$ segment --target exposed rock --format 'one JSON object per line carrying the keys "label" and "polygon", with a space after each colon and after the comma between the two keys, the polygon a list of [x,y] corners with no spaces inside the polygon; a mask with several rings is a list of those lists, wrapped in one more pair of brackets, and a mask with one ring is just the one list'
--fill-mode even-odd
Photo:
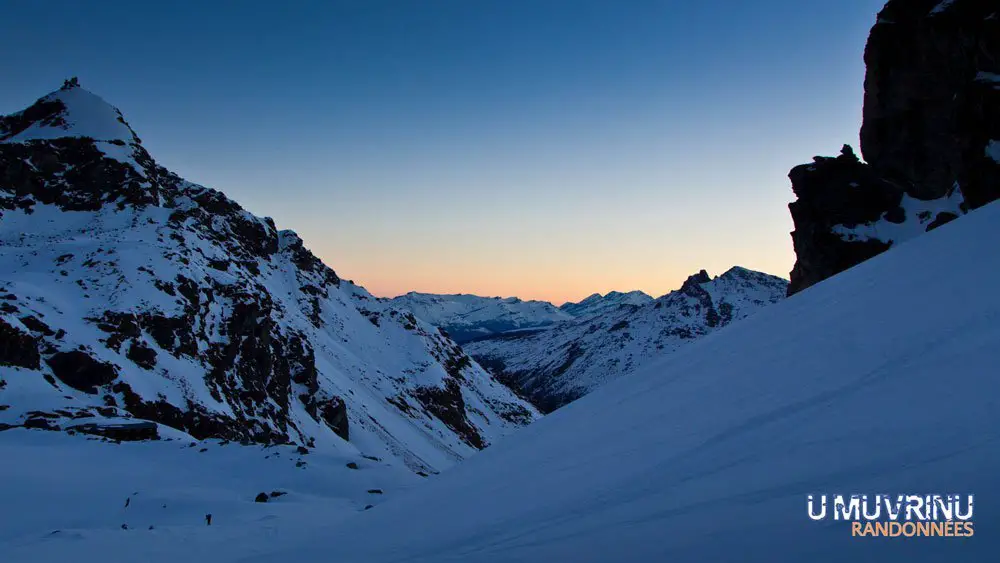
{"label": "exposed rock", "polygon": [[31,315],[28,315],[20,318],[21,323],[30,330],[46,336],[51,336],[55,334],[46,324],[37,318]]}
{"label": "exposed rock", "polygon": [[40,366],[40,358],[38,343],[34,337],[19,330],[0,318],[0,365],[15,366],[37,370]]}
{"label": "exposed rock", "polygon": [[141,341],[136,341],[131,344],[127,353],[127,357],[143,368],[149,370],[153,369],[156,364],[156,352]]}
{"label": "exposed rock", "polygon": [[458,383],[453,379],[448,379],[445,383],[444,388],[428,387],[417,389],[414,394],[421,404],[456,433],[471,446],[480,449],[486,445],[477,430],[470,423],[466,415],[465,404]]}
{"label": "exposed rock", "polygon": [[798,258],[791,274],[788,291],[790,295],[886,250],[891,244],[876,240],[849,242],[832,231],[835,225],[853,226],[879,220],[888,210],[898,209],[904,192],[901,188],[877,176],[870,166],[860,161],[849,146],[845,145],[840,156],[834,158],[817,156],[813,164],[801,165],[791,170],[790,177],[797,200],[788,205],[796,228],[792,235],[794,248]]}
{"label": "exposed rock", "polygon": [[864,119],[861,131],[861,153],[879,176],[906,186],[909,194],[921,200],[941,198],[958,182],[969,208],[977,208],[1000,197],[1000,164],[984,151],[991,139],[1000,139],[1000,18],[997,3],[978,0],[956,0],[945,5],[941,0],[891,0],[880,13],[879,22],[872,29],[865,52],[867,70],[865,84]]}
{"label": "exposed rock", "polygon": [[797,258],[789,287],[790,295],[885,251],[895,243],[933,229],[1000,197],[1000,156],[989,149],[1000,140],[1000,21],[995,4],[973,0],[890,0],[881,11],[869,37],[865,52],[866,72],[861,148],[867,164],[859,161],[848,148],[837,158],[818,158],[813,164],[798,166],[789,174],[798,200],[789,205],[796,229],[792,234]]}
{"label": "exposed rock", "polygon": [[321,419],[339,436],[345,440],[349,440],[349,425],[346,406],[345,402],[339,397],[334,397],[320,404],[318,411]]}
{"label": "exposed rock", "polygon": [[58,352],[49,357],[46,361],[56,378],[72,388],[92,394],[97,394],[97,387],[112,383],[117,378],[117,371],[114,365],[96,360],[83,351],[75,350],[64,352]]}
{"label": "exposed rock", "polygon": [[91,423],[73,426],[71,428],[76,431],[87,434],[102,436],[112,440],[125,441],[134,441],[155,440],[159,440],[158,428],[157,424],[150,422],[141,421],[134,422],[111,424],[102,423],[104,424]]}
{"label": "exposed rock", "polygon": [[[156,164],[119,111],[70,80],[61,88],[21,112],[0,118],[0,220],[16,217],[18,228],[0,234],[0,364],[23,367],[26,376],[50,382],[39,387],[53,405],[86,406],[95,418],[134,418],[173,427],[196,437],[314,448],[317,438],[336,435],[347,441],[359,432],[363,444],[382,444],[415,470],[433,470],[423,459],[459,460],[487,440],[470,440],[468,434],[496,437],[539,416],[536,410],[498,383],[430,325],[345,281],[308,250],[295,232],[277,230],[273,220],[251,214],[221,193],[187,181]],[[468,393],[463,413],[449,413],[449,420],[465,419],[462,436],[443,427],[429,408],[396,409],[395,404],[417,405],[416,390],[435,385],[446,377]],[[9,288],[33,285],[39,278],[22,266],[47,262],[53,273],[32,297],[16,297]],[[18,409],[22,385],[4,391],[5,419]],[[437,430],[394,437],[391,429],[413,424]],[[29,425],[58,428],[57,419],[32,415]],[[66,386],[92,393],[90,398],[67,392]],[[365,401],[352,401],[355,388],[365,394]]]}
{"label": "exposed rock", "polygon": [[254,501],[258,503],[265,503],[269,501],[269,496],[266,492],[261,492],[255,497]]}

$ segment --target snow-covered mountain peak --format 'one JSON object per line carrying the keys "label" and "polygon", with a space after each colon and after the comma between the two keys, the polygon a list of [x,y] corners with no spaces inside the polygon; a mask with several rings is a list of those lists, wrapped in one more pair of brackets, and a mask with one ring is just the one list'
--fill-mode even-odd
{"label": "snow-covered mountain peak", "polygon": [[71,137],[88,138],[109,143],[140,144],[138,137],[125,120],[121,112],[99,96],[83,88],[74,79],[66,82],[63,87],[41,98],[24,110],[0,120],[0,142],[10,142],[15,143]]}
{"label": "snow-covered mountain peak", "polygon": [[346,282],[308,250],[296,232],[278,231],[272,219],[254,216],[220,192],[189,182],[155,163],[117,110],[72,82],[21,112],[0,119],[6,140],[0,143],[0,372],[0,430],[16,426],[69,430],[85,423],[102,427],[112,421],[153,421],[201,439],[210,437],[273,444],[325,445],[336,449],[396,458],[417,471],[444,468],[537,416],[537,412],[475,364],[456,344],[433,327]]}
{"label": "snow-covered mountain peak", "polygon": [[689,276],[678,291],[688,294],[697,293],[700,289],[701,285],[712,281],[711,276],[703,269],[697,273]]}
{"label": "snow-covered mountain peak", "polygon": [[588,317],[601,314],[625,306],[641,306],[651,302],[654,298],[641,291],[636,290],[627,292],[611,291],[604,295],[595,293],[577,303],[569,302],[562,305],[560,309],[578,318]]}

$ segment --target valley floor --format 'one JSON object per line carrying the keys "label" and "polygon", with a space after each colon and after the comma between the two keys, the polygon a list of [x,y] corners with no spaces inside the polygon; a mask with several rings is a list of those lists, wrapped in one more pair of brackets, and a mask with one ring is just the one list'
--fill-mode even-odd
{"label": "valley floor", "polygon": [[[328,526],[398,495],[424,480],[404,467],[379,460],[324,453],[319,448],[304,454],[294,446],[248,446],[214,440],[198,442],[160,427],[169,438],[161,441],[116,443],[55,432],[19,429],[0,432],[2,503],[0,510],[0,562],[50,561],[225,561],[221,551],[243,557],[265,548],[273,538],[307,528]],[[254,502],[259,493],[265,493],[268,502]],[[212,514],[211,526],[206,525],[206,514]]]}

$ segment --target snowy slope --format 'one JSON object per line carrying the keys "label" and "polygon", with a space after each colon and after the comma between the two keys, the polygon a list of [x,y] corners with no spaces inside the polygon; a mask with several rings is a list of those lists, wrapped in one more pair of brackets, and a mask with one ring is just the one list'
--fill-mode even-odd
{"label": "snowy slope", "polygon": [[[199,533],[225,534],[251,527],[266,533],[271,527],[279,527],[305,508],[325,504],[324,520],[330,522],[381,503],[426,480],[400,464],[394,465],[355,455],[343,455],[334,450],[305,452],[293,446],[242,446],[235,442],[191,441],[178,432],[166,440],[115,444],[52,432],[18,429],[0,433],[0,457],[6,461],[1,473],[8,483],[17,483],[17,490],[8,490],[0,528],[0,557],[5,561],[17,561],[2,555],[13,545],[28,546],[36,542],[54,542],[70,546],[87,535],[103,531],[167,536],[181,535],[185,541],[199,542]],[[206,529],[205,514],[213,514],[212,527]],[[268,494],[267,502],[255,502],[261,492]],[[66,471],[66,461],[72,461],[73,471]]]}
{"label": "snowy slope", "polygon": [[183,180],[155,163],[116,109],[78,87],[69,85],[0,123],[0,275],[0,428],[23,426],[56,429],[129,417],[156,421],[200,438],[214,437],[263,443],[294,443],[399,459],[415,470],[427,472],[446,467],[534,419],[538,413],[484,371],[434,327],[344,281],[308,251],[294,231],[278,231],[270,219],[253,216],[220,193]]}
{"label": "snowy slope", "polygon": [[[991,285],[1000,273],[995,243],[1000,234],[1000,206],[994,203],[705,338],[630,377],[619,380],[549,416],[511,440],[481,454],[403,498],[328,529],[321,542],[303,546],[281,543],[269,555],[237,560],[257,563],[284,561],[319,562],[333,548],[344,562],[596,562],[703,561],[794,562],[989,562],[1000,552],[1000,528],[993,508],[1000,505],[1000,417],[995,374],[1000,335],[1000,294]],[[807,493],[948,493],[977,495],[974,538],[852,538],[846,522],[811,522],[806,513]],[[413,513],[431,513],[435,517],[412,520]]]}
{"label": "snowy slope", "polygon": [[746,317],[784,297],[788,283],[783,279],[737,267],[713,279],[704,271],[690,277],[680,289],[644,304],[633,305],[625,302],[628,294],[618,294],[622,302],[612,308],[595,301],[586,306],[594,313],[586,315],[583,309],[577,321],[555,325],[545,331],[505,334],[464,344],[463,348],[482,365],[530,399],[543,411],[551,411],[610,381],[634,372],[650,361],[663,356],[729,323]]}
{"label": "snowy slope", "polygon": [[[0,530],[12,525],[19,537],[0,539],[0,560],[24,563],[71,560],[83,563],[276,562],[417,563],[649,562],[874,563],[992,563],[1000,549],[995,507],[1000,505],[1000,414],[994,373],[1000,338],[1000,295],[991,285],[1000,272],[994,241],[1000,236],[1000,207],[992,204],[701,339],[630,376],[611,383],[446,472],[358,514],[352,484],[323,494],[290,496],[296,510],[254,520],[246,496],[228,501],[240,524],[209,527],[176,523],[150,532],[109,529],[117,520],[101,516],[98,524],[76,527],[46,506],[61,503],[72,514],[94,499],[107,499],[115,511],[126,488],[100,480],[93,495],[82,486],[80,495],[24,475],[46,458],[33,449],[63,447],[12,432],[0,433],[1,476],[20,485],[6,490]],[[814,522],[807,517],[806,494],[947,493],[976,495],[974,538],[852,538],[846,522]],[[234,497],[270,482],[239,477]],[[300,491],[332,486],[282,480],[278,486]],[[92,457],[73,454],[83,472],[101,469]],[[15,524],[26,516],[35,520],[31,526]]]}
{"label": "snowy slope", "polygon": [[624,306],[641,306],[653,301],[653,297],[641,291],[620,292],[612,291],[604,295],[595,293],[577,303],[569,302],[562,305],[558,308],[578,318],[588,317],[606,313]]}
{"label": "snowy slope", "polygon": [[394,306],[411,311],[419,318],[447,331],[450,337],[460,343],[507,331],[537,328],[572,319],[572,315],[561,311],[550,303],[541,301],[524,301],[518,298],[483,297],[467,294],[445,295],[411,292],[389,300]]}

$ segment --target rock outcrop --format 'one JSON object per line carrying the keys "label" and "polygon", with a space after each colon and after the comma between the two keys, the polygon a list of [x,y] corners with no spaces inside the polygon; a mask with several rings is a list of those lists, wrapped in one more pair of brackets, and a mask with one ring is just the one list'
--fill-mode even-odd
{"label": "rock outcrop", "polygon": [[1000,197],[1000,4],[975,0],[890,0],[879,14],[865,49],[866,74],[863,120],[861,136],[862,163],[847,146],[838,158],[817,157],[814,163],[794,168],[789,176],[798,200],[789,205],[796,229],[792,234],[797,260],[791,275],[790,295],[863,261],[904,240],[933,229]]}

